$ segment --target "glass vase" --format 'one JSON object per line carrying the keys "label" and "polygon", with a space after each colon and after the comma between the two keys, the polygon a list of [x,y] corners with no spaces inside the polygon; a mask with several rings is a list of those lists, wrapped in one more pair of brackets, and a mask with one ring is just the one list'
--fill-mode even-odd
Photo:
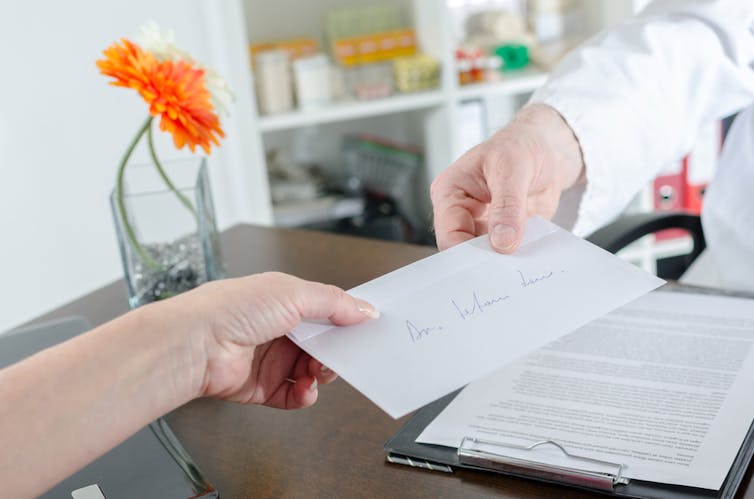
{"label": "glass vase", "polygon": [[110,200],[131,308],[174,296],[208,281],[225,277],[205,157],[185,160],[162,162],[164,177],[154,164],[128,164],[125,170],[122,197],[116,187],[110,195]]}

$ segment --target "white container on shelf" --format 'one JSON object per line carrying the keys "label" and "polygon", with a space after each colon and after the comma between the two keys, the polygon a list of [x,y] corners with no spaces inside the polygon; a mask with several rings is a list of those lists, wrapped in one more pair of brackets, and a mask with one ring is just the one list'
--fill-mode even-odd
{"label": "white container on shelf", "polygon": [[551,43],[570,37],[583,36],[583,12],[573,0],[533,0],[529,5],[529,23],[539,43]]}
{"label": "white container on shelf", "polygon": [[329,105],[332,101],[332,89],[330,63],[326,55],[320,53],[312,56],[298,59],[293,63],[293,69],[296,93],[296,97],[299,108],[303,110],[323,107]]}
{"label": "white container on shelf", "polygon": [[292,83],[288,58],[288,54],[282,50],[271,50],[260,52],[256,56],[255,68],[256,74],[256,82],[259,106],[261,114],[276,114],[290,111],[293,107]]}

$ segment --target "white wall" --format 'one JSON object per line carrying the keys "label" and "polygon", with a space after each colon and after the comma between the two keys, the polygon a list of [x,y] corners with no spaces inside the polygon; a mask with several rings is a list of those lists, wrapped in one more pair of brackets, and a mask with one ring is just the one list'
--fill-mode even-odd
{"label": "white wall", "polygon": [[[146,114],[146,107],[134,91],[109,86],[94,64],[103,49],[122,36],[132,37],[146,20],[155,19],[161,26],[174,28],[179,45],[226,76],[238,96],[230,118],[222,121],[228,138],[210,157],[210,173],[221,228],[242,221],[270,223],[271,217],[260,146],[253,130],[253,107],[243,11],[238,0],[111,0],[26,0],[22,2],[2,2],[0,16],[0,332],[92,290],[122,275],[107,197],[113,186],[118,160]],[[167,137],[159,141],[163,157],[177,156]],[[136,157],[146,161],[145,150],[139,150]]]}

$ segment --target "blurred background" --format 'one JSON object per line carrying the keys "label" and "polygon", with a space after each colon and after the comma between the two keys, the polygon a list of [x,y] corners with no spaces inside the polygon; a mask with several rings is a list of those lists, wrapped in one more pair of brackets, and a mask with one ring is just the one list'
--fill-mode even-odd
{"label": "blurred background", "polygon": [[[428,188],[433,178],[460,155],[507,123],[566,52],[587,38],[642,9],[646,0],[194,0],[69,1],[29,0],[0,6],[2,79],[0,83],[0,261],[0,332],[123,276],[108,199],[123,150],[145,118],[145,107],[135,92],[111,88],[94,65],[102,50],[121,37],[133,37],[147,20],[174,31],[177,44],[227,79],[237,97],[223,123],[227,138],[207,159],[220,230],[241,223],[322,230],[433,246]],[[714,169],[720,133],[716,126],[700,137],[698,147],[644,190],[630,210],[698,208],[703,187]],[[641,242],[621,255],[652,270],[657,259],[687,249],[687,237],[669,234]],[[182,158],[163,133],[156,146],[165,159]],[[147,151],[140,146],[135,156],[147,161]]]}

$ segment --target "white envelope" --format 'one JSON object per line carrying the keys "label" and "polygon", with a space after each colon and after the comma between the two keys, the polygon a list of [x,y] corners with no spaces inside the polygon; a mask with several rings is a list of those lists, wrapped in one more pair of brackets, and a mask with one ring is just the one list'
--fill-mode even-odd
{"label": "white envelope", "polygon": [[392,417],[398,418],[499,368],[660,286],[664,281],[538,217],[527,220],[523,244],[513,255],[503,255],[492,251],[487,235],[480,237],[414,263],[350,290],[351,294],[370,301],[381,313],[381,318],[354,326],[344,327],[303,322],[289,336],[303,349],[333,370]]}

